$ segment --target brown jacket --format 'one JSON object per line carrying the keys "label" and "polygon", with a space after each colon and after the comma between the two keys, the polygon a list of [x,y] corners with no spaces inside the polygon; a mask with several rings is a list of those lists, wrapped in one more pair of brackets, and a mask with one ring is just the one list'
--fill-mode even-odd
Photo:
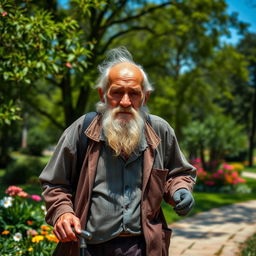
{"label": "brown jacket", "polygon": [[[145,133],[148,146],[144,153],[144,165],[142,186],[141,213],[142,228],[146,243],[147,256],[167,256],[170,241],[171,231],[168,227],[164,218],[161,207],[161,203],[162,199],[174,206],[173,195],[176,190],[181,188],[185,188],[191,191],[195,181],[196,172],[194,167],[187,162],[180,150],[173,130],[166,121],[156,116],[150,115],[151,122],[153,127],[147,122],[145,126]],[[52,158],[41,174],[40,179],[43,186],[43,196],[46,203],[47,211],[46,219],[47,223],[54,225],[59,216],[66,212],[71,212],[80,218],[82,227],[85,226],[87,216],[89,208],[91,195],[95,177],[97,164],[101,146],[100,136],[101,124],[101,116],[97,115],[85,132],[90,139],[87,151],[80,174],[76,188],[74,193],[73,184],[76,179],[76,148],[84,116],[79,119],[66,129],[59,141],[56,149]],[[79,256],[78,243],[72,242],[66,243],[59,243],[54,255],[63,256]]]}

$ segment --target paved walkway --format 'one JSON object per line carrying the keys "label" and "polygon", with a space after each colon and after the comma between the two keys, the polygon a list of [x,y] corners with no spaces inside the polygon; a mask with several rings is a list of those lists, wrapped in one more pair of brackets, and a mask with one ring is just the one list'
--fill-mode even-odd
{"label": "paved walkway", "polygon": [[[210,210],[171,224],[170,226],[173,230],[169,254],[169,256],[239,256],[239,245],[256,232],[256,200],[246,202],[234,204]],[[250,178],[256,178],[256,174],[252,175],[250,173]],[[247,172],[244,176],[249,175]]]}

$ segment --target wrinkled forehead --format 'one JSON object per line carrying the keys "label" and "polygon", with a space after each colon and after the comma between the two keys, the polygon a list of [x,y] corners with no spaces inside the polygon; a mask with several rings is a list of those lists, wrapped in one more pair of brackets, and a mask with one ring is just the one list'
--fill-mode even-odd
{"label": "wrinkled forehead", "polygon": [[114,66],[110,69],[108,77],[110,83],[118,80],[131,81],[137,82],[137,83],[142,85],[143,79],[143,75],[141,71],[138,67],[133,64],[126,62],[122,62],[124,63],[120,63]]}

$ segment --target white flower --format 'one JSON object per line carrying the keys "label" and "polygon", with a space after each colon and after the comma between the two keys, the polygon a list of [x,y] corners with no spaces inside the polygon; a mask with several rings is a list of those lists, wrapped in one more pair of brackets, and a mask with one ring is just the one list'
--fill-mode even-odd
{"label": "white flower", "polygon": [[44,204],[43,206],[42,204],[41,209],[44,213],[46,216],[46,208]]}
{"label": "white flower", "polygon": [[5,208],[11,207],[12,205],[13,198],[11,197],[5,197],[0,201],[0,205],[4,207]]}
{"label": "white flower", "polygon": [[13,237],[14,241],[18,242],[19,241],[22,239],[22,234],[20,233],[15,233],[15,235]]}

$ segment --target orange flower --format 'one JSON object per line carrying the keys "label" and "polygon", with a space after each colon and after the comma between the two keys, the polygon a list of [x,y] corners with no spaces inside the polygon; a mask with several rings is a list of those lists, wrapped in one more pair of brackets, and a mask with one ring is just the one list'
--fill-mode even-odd
{"label": "orange flower", "polygon": [[50,241],[52,241],[58,243],[59,241],[55,235],[53,234],[48,234],[50,235],[46,235],[46,239]]}
{"label": "orange flower", "polygon": [[11,232],[7,230],[4,230],[4,232],[3,230],[1,234],[3,235],[7,235]]}
{"label": "orange flower", "polygon": [[29,225],[32,225],[33,223],[33,221],[29,220],[25,222]]}
{"label": "orange flower", "polygon": [[50,230],[50,227],[46,225],[42,225],[40,228],[43,230]]}
{"label": "orange flower", "polygon": [[46,231],[41,231],[40,233],[43,235],[48,235],[48,232]]}

